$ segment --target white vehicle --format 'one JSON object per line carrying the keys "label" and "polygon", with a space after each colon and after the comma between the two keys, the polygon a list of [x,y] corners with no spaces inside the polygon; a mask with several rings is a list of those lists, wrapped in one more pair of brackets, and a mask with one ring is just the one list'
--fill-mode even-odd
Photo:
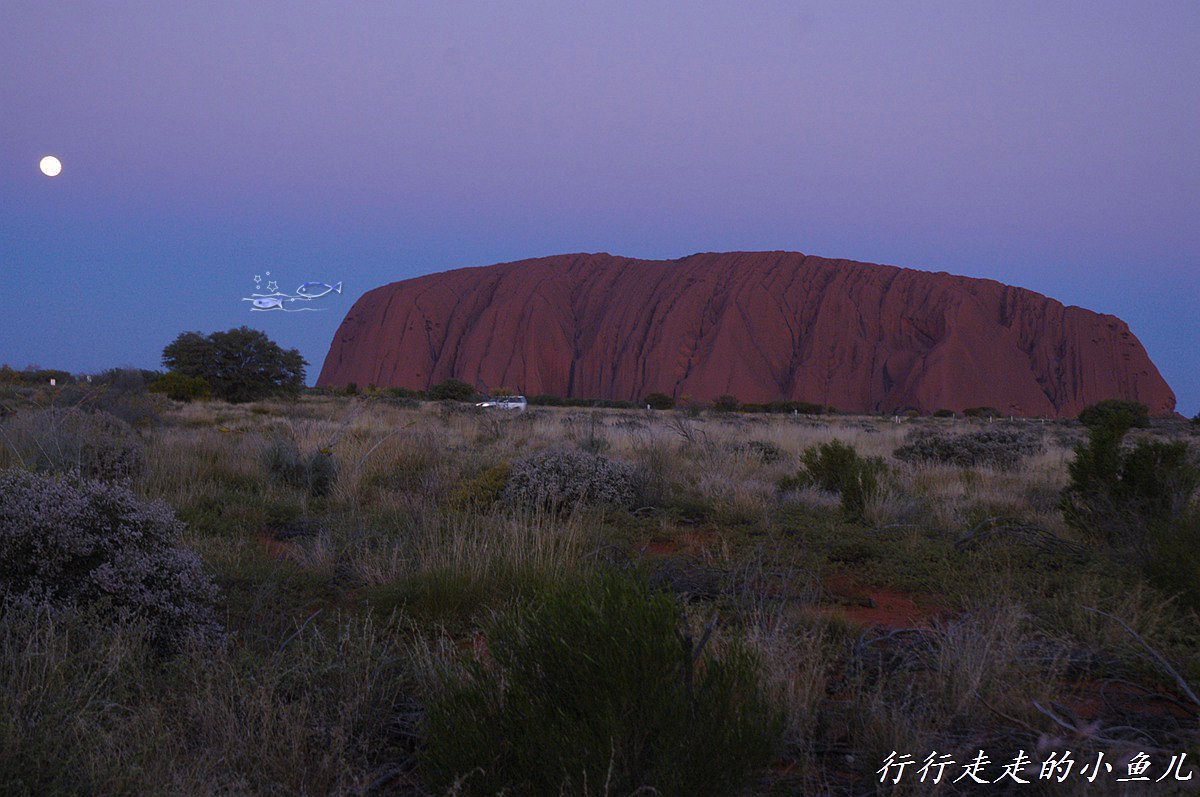
{"label": "white vehicle", "polygon": [[525,396],[500,396],[487,399],[476,404],[477,407],[487,409],[496,409],[511,410],[519,412],[523,412],[527,407],[527,402]]}

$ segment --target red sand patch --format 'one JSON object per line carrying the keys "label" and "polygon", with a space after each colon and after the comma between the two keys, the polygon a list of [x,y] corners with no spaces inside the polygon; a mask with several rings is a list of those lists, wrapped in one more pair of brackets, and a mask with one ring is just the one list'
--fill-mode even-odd
{"label": "red sand patch", "polygon": [[890,588],[858,585],[848,578],[835,576],[826,582],[826,589],[839,605],[827,610],[832,614],[836,614],[856,624],[892,629],[905,628],[926,628],[938,613],[937,602],[924,596],[906,594]]}
{"label": "red sand patch", "polygon": [[671,556],[676,555],[701,556],[717,539],[716,533],[710,530],[682,530],[668,539],[655,539],[650,541],[643,546],[644,553],[657,556]]}

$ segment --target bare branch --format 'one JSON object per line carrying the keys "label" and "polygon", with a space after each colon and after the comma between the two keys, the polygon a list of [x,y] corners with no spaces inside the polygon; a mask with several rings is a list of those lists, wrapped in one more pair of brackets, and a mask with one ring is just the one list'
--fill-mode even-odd
{"label": "bare branch", "polygon": [[1200,699],[1187,682],[1170,663],[1141,636],[1135,631],[1123,620],[1116,616],[1092,607],[1082,607],[1087,611],[1097,614],[1115,621],[1143,647],[1150,655],[1174,680],[1183,692],[1196,706],[1200,707]]}

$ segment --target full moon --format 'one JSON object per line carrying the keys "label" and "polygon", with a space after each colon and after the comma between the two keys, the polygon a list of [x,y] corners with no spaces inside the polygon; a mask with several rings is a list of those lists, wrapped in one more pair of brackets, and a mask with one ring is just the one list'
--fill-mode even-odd
{"label": "full moon", "polygon": [[51,155],[47,155],[40,160],[39,167],[42,173],[47,176],[52,177],[59,175],[62,169],[61,161],[56,157]]}

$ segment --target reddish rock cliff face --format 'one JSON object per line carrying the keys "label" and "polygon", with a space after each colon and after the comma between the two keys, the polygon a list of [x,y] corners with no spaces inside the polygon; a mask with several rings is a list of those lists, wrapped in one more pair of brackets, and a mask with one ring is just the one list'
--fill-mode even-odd
{"label": "reddish rock cliff face", "polygon": [[534,394],[635,400],[656,391],[700,401],[728,393],[748,403],[787,399],[831,405],[845,411],[995,407],[1006,413],[1033,416],[1072,416],[1089,403],[1112,397],[1142,401],[1157,415],[1173,412],[1176,398],[1124,321],[1063,304],[1036,293],[991,281],[780,252],[699,254],[673,261],[644,261],[599,254],[565,255],[434,274],[391,284],[368,292],[355,303],[338,330],[317,383],[325,387],[354,383],[422,389],[454,376],[483,389],[504,387]]}

